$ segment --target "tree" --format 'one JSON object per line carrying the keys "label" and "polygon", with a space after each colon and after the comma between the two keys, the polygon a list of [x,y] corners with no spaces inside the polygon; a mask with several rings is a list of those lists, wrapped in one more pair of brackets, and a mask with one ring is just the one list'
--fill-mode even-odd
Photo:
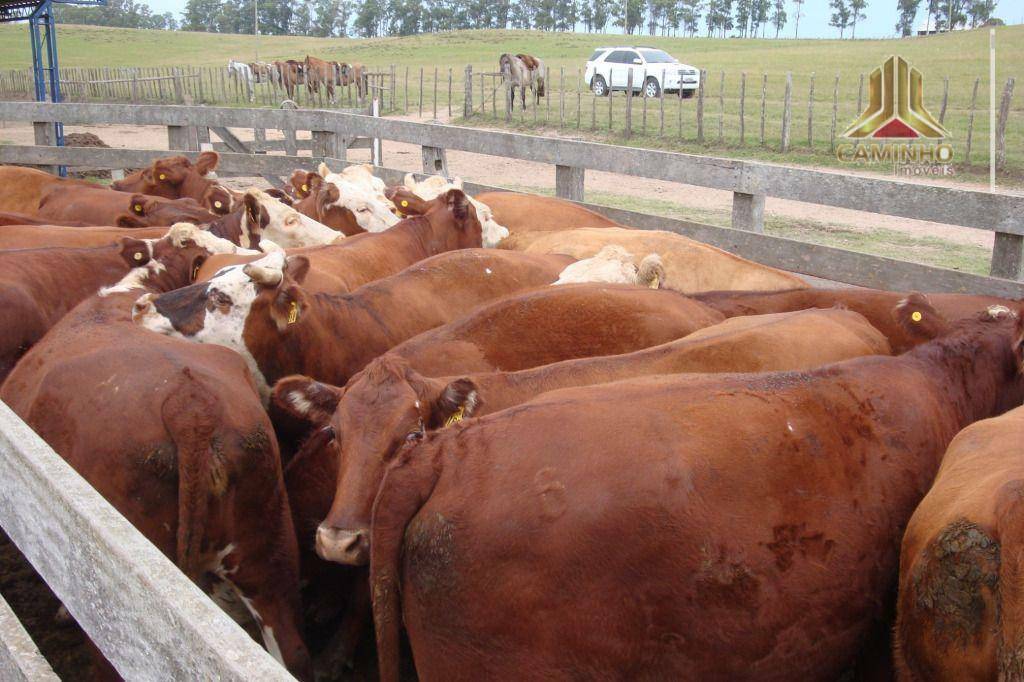
{"label": "tree", "polygon": [[291,16],[291,23],[289,29],[289,34],[307,36],[313,34],[313,20],[314,14],[311,0],[299,0]]}
{"label": "tree", "polygon": [[960,26],[965,26],[967,23],[967,7],[970,0],[939,0],[936,15],[936,29],[948,31]]}
{"label": "tree", "polygon": [[752,0],[736,0],[734,14],[735,24],[739,31],[742,37],[746,37],[751,22],[752,4]]}
{"label": "tree", "polygon": [[681,0],[680,5],[680,17],[682,28],[688,37],[693,37],[697,31],[701,15],[702,0]]}
{"label": "tree", "polygon": [[777,39],[781,30],[785,25],[787,20],[787,16],[785,8],[785,0],[774,0],[774,4],[773,13],[771,17],[771,22],[775,29],[775,38]]}
{"label": "tree", "polygon": [[624,1],[615,3],[614,15],[615,19],[614,25],[623,27],[626,34],[633,35],[642,24],[643,18],[644,0],[622,0]]}
{"label": "tree", "polygon": [[386,15],[384,3],[380,0],[363,0],[356,14],[354,22],[354,28],[357,34],[363,37],[374,37],[382,34],[382,27],[385,25]]}
{"label": "tree", "polygon": [[611,18],[609,13],[608,0],[592,0],[593,14],[593,24],[595,32],[604,32],[606,26]]}
{"label": "tree", "polygon": [[751,34],[755,38],[758,28],[767,26],[769,19],[769,14],[772,4],[772,0],[753,0],[751,8],[751,19],[752,29]]}
{"label": "tree", "polygon": [[904,37],[911,36],[913,31],[913,23],[917,13],[921,0],[898,0],[899,19],[895,27],[897,32]]}
{"label": "tree", "polygon": [[802,6],[806,0],[793,0],[795,7],[796,5],[795,22],[795,27],[794,38],[798,38],[799,22],[800,18],[802,15]]}
{"label": "tree", "polygon": [[972,0],[967,7],[967,12],[970,18],[970,24],[971,28],[986,24],[990,19],[996,5],[996,0]]}
{"label": "tree", "polygon": [[851,34],[851,39],[855,38],[856,26],[859,19],[865,19],[866,15],[863,11],[867,4],[867,0],[849,0],[848,9],[849,7]]}
{"label": "tree", "polygon": [[218,15],[220,10],[220,0],[187,0],[183,14],[182,28],[187,31],[214,32]]}
{"label": "tree", "polygon": [[846,28],[849,26],[851,19],[850,7],[845,0],[830,0],[830,6],[833,11],[831,16],[829,25],[838,28],[840,32],[840,40]]}

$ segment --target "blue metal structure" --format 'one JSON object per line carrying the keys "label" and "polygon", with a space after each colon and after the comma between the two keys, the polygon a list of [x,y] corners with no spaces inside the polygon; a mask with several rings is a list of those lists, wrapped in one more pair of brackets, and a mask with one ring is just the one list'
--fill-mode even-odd
{"label": "blue metal structure", "polygon": [[[32,63],[35,94],[36,100],[57,102],[61,101],[57,43],[53,8],[53,4],[106,5],[108,0],[0,0],[0,23],[5,23],[28,20],[32,53]],[[58,146],[64,146],[63,124],[54,123],[54,143]],[[66,175],[66,169],[60,166],[60,175]]]}

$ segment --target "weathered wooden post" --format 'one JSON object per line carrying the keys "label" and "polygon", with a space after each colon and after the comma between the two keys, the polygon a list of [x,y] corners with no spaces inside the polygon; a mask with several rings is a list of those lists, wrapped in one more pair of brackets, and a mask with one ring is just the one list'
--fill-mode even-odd
{"label": "weathered wooden post", "polygon": [[815,73],[812,71],[810,78],[808,105],[807,133],[808,147],[813,149],[813,111],[815,82]]}
{"label": "weathered wooden post", "polygon": [[565,199],[582,202],[584,198],[585,168],[556,165],[556,196]]}
{"label": "weathered wooden post", "polygon": [[630,138],[632,131],[632,111],[633,89],[634,71],[631,66],[627,71],[626,94],[625,137]]}
{"label": "weathered wooden post", "polygon": [[944,79],[944,86],[939,118],[940,125],[944,120],[946,114],[948,101],[949,89],[949,78],[947,75]]}
{"label": "weathered wooden post", "polygon": [[718,143],[721,144],[724,142],[724,96],[725,74],[724,70],[721,72],[719,94],[719,109],[718,132]]}
{"label": "weathered wooden post", "polygon": [[1015,79],[1011,77],[1006,82],[1002,96],[1000,107],[996,132],[996,166],[997,170],[1002,170],[1005,165],[1006,148],[1005,139],[1006,128],[1009,114],[1011,101],[1015,83]]}
{"label": "weathered wooden post", "polygon": [[765,198],[765,194],[753,194],[734,191],[733,196],[731,223],[732,228],[753,232],[764,233],[763,217]]}
{"label": "weathered wooden post", "polygon": [[760,121],[760,145],[763,146],[766,144],[766,103],[768,74],[763,72],[761,98]]}
{"label": "weathered wooden post", "polygon": [[470,118],[473,113],[473,88],[472,65],[467,65],[465,68],[464,93],[464,109],[463,114],[464,118]]}
{"label": "weathered wooden post", "polygon": [[965,145],[965,163],[970,164],[974,123],[975,119],[977,98],[980,82],[980,78],[975,78],[970,106],[968,126]]}
{"label": "weathered wooden post", "polygon": [[697,95],[696,119],[697,129],[697,142],[702,145],[705,141],[704,126],[704,96],[707,71],[701,70],[700,75],[700,80]]}
{"label": "weathered wooden post", "polygon": [[741,71],[740,95],[739,106],[740,140],[742,146],[745,142],[745,89],[746,73]]}
{"label": "weathered wooden post", "polygon": [[449,178],[449,172],[445,149],[436,147],[421,146],[422,168],[424,174],[431,175],[439,174]]}
{"label": "weathered wooden post", "polygon": [[788,152],[790,141],[791,124],[792,84],[792,74],[787,72],[787,77],[784,98],[784,105],[782,123],[781,143],[780,147],[782,152]]}

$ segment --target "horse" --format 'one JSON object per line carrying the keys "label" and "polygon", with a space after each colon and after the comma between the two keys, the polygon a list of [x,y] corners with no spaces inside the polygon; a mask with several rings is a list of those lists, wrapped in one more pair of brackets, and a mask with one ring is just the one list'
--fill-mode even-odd
{"label": "horse", "polygon": [[539,104],[539,99],[545,96],[545,83],[543,62],[538,58],[524,54],[513,55],[506,53],[499,58],[499,65],[503,80],[509,82],[509,93],[510,107],[514,111],[515,87],[519,86],[522,108],[526,109],[526,99],[525,90],[528,86],[532,91],[535,104]]}
{"label": "horse", "polygon": [[243,62],[239,62],[232,59],[228,61],[227,70],[227,74],[229,78],[233,78],[244,83],[245,89],[250,102],[254,101],[253,72],[249,64]]}

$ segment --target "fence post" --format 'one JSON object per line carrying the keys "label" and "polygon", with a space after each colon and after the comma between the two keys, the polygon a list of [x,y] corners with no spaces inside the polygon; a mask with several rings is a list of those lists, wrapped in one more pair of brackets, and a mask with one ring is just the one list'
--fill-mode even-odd
{"label": "fence post", "polygon": [[511,81],[509,66],[507,63],[501,66],[502,89],[504,104],[506,122],[511,122],[512,118]]}
{"label": "fence post", "polygon": [[583,202],[584,198],[585,168],[579,167],[556,165],[556,196],[564,199]]}
{"label": "fence post", "polygon": [[973,132],[976,109],[976,103],[978,91],[980,83],[980,78],[976,78],[973,88],[969,116],[968,127],[965,146],[965,163],[970,165],[970,161],[972,145]]}
{"label": "fence post", "polygon": [[706,77],[706,70],[701,70],[697,96],[696,118],[697,128],[697,142],[702,145],[705,141],[704,128],[704,97]]}
{"label": "fence post", "polygon": [[815,74],[813,71],[810,76],[810,80],[808,104],[807,135],[808,143],[809,148],[813,149],[813,108],[814,100],[815,78]]}
{"label": "fence post", "polygon": [[837,119],[839,95],[838,91],[839,87],[840,75],[837,73],[834,80],[833,99],[832,113],[830,127],[830,152],[834,152],[835,148],[835,139]]}
{"label": "fence post", "polygon": [[633,89],[634,71],[632,67],[627,70],[626,93],[626,105],[625,128],[625,137],[630,138],[632,131],[632,111]]}
{"label": "fence post", "polygon": [[437,98],[438,84],[438,69],[435,65],[434,71],[432,103],[432,121],[437,122],[437,104],[438,96]]}
{"label": "fence post", "polygon": [[746,73],[741,71],[740,98],[739,104],[740,140],[742,146],[745,142],[745,89]]}
{"label": "fence post", "polygon": [[167,126],[168,138],[168,150],[189,150],[189,128],[186,126]]}
{"label": "fence post", "polygon": [[173,82],[176,102],[180,104],[184,104],[184,98],[183,85],[181,81],[180,73],[181,73],[179,68],[174,68],[173,72],[174,74]]}
{"label": "fence post", "polygon": [[138,90],[137,73],[137,69],[132,68],[131,87],[131,100],[133,104],[138,104]]}
{"label": "fence post", "polygon": [[790,142],[791,122],[792,80],[792,74],[787,72],[787,77],[784,98],[784,105],[782,122],[781,145],[781,152],[788,152]]}
{"label": "fence post", "polygon": [[609,80],[607,98],[608,96],[608,129],[611,133],[613,129],[613,97],[612,82],[614,82],[614,69],[609,69]]}
{"label": "fence post", "polygon": [[449,67],[448,72],[448,97],[447,101],[448,107],[448,117],[450,121],[452,114],[452,102],[453,80],[453,71],[451,67]]}
{"label": "fence post", "polygon": [[254,128],[254,140],[253,151],[258,154],[266,152],[266,128]]}
{"label": "fence post", "polygon": [[439,174],[449,178],[449,172],[445,149],[436,147],[421,146],[422,166],[423,174],[434,175]]}
{"label": "fence post", "polygon": [[312,156],[317,157],[334,158],[338,158],[338,140],[339,136],[332,131],[320,131],[314,130],[312,133]]}
{"label": "fence post", "polygon": [[565,110],[564,95],[564,67],[560,67],[559,76],[559,128],[564,127]]}
{"label": "fence post", "polygon": [[763,218],[765,199],[765,194],[752,194],[733,191],[733,197],[731,226],[736,229],[760,233],[764,232]]}
{"label": "fence post", "polygon": [[863,111],[863,106],[862,99],[863,101],[864,79],[864,75],[865,74],[861,73],[859,78],[858,101],[857,106],[857,110],[858,114]]}
{"label": "fence post", "polygon": [[766,100],[768,76],[767,73],[763,73],[761,99],[760,122],[760,145],[763,146],[766,144]]}
{"label": "fence post", "polygon": [[1021,280],[1022,252],[1024,248],[1024,236],[999,232],[995,232],[995,238],[992,253],[990,274],[995,277],[1001,277],[1006,279]]}
{"label": "fence post", "polygon": [[423,111],[423,94],[424,76],[424,72],[423,67],[420,67],[419,74],[419,84],[418,107],[418,117],[422,119]]}
{"label": "fence post", "polygon": [[[38,122],[33,122],[34,144],[38,146],[51,146],[55,145],[54,132],[54,126],[52,123]],[[58,166],[54,165],[42,165],[36,167],[40,170],[53,174],[58,174]]]}
{"label": "fence post", "polygon": [[464,118],[470,118],[473,113],[473,96],[472,92],[473,88],[472,69],[472,65],[467,65],[465,69],[464,94],[464,110],[463,114]]}
{"label": "fence post", "polygon": [[1006,153],[1005,142],[1006,127],[1009,114],[1011,101],[1015,83],[1015,79],[1011,77],[1007,79],[1002,96],[996,132],[996,168],[1001,171],[1005,164],[1005,157]]}
{"label": "fence post", "polygon": [[949,78],[947,75],[944,79],[944,86],[939,118],[940,125],[944,120],[946,114],[948,101],[949,87]]}
{"label": "fence post", "polygon": [[719,102],[718,139],[718,143],[720,144],[724,142],[724,94],[725,74],[722,70],[720,79]]}

